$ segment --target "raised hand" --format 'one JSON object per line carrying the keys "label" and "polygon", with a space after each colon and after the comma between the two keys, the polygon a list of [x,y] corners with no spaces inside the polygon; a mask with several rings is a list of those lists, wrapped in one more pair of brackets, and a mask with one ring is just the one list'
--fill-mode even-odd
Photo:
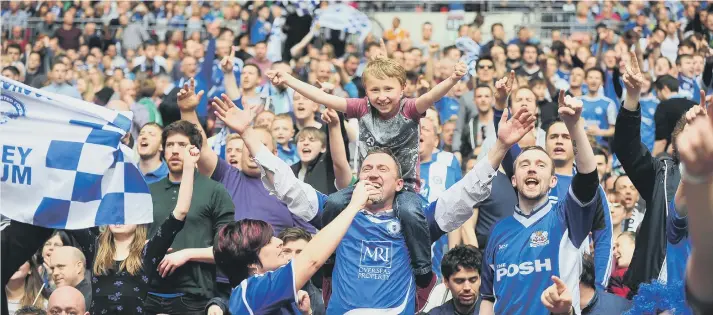
{"label": "raised hand", "polygon": [[191,112],[195,110],[199,103],[205,91],[199,91],[196,95],[195,90],[195,81],[192,77],[177,94],[178,104],[179,110],[183,112]]}
{"label": "raised hand", "polygon": [[467,66],[463,61],[459,61],[454,67],[454,71],[451,77],[455,80],[457,81],[461,79],[467,72]]}
{"label": "raised hand", "polygon": [[250,107],[246,110],[240,110],[225,94],[221,94],[221,98],[215,97],[212,103],[215,110],[214,113],[220,119],[231,129],[242,135],[249,127],[254,117],[253,111],[253,107]]}
{"label": "raised hand", "polygon": [[233,59],[235,55],[236,46],[232,46],[231,51],[229,55],[224,57],[223,58],[220,63],[221,69],[224,73],[231,73],[233,72],[234,64]]}
{"label": "raised hand", "polygon": [[200,157],[200,150],[196,147],[192,145],[188,145],[187,147],[186,145],[185,151],[183,156],[184,170],[191,170],[195,169],[195,165],[196,165]]}
{"label": "raised hand", "polygon": [[565,283],[561,279],[556,276],[552,276],[553,284],[544,291],[541,296],[541,301],[550,312],[554,314],[571,314],[573,310],[572,305],[572,297]]}
{"label": "raised hand", "polygon": [[266,76],[271,80],[272,84],[276,86],[284,84],[286,79],[287,79],[287,75],[286,73],[282,71],[273,70],[269,70],[267,71],[266,72]]}
{"label": "raised hand", "polygon": [[321,82],[317,81],[316,84],[316,86],[322,90],[324,92],[330,94],[333,92],[336,87],[335,85],[329,82]]}
{"label": "raised hand", "polygon": [[559,108],[558,111],[560,117],[564,122],[568,128],[573,127],[580,119],[583,107],[583,102],[576,98],[569,96],[570,95],[565,96],[565,92],[562,90],[560,90],[558,101]]}
{"label": "raised hand", "polygon": [[711,100],[709,95],[707,98],[704,90],[700,90],[700,95],[701,103],[692,107],[687,111],[685,115],[687,124],[691,124],[696,118],[701,117],[707,116],[707,109]]}
{"label": "raised hand", "polygon": [[697,176],[708,176],[713,174],[713,136],[713,106],[710,106],[706,109],[707,113],[705,116],[698,116],[690,122],[676,139],[677,147],[681,161],[685,163],[688,172]]}
{"label": "raised hand", "polygon": [[340,122],[336,111],[332,109],[327,109],[322,113],[321,117],[322,121],[323,121],[328,124],[329,128],[338,127]]}
{"label": "raised hand", "polygon": [[380,50],[374,56],[370,56],[370,59],[375,60],[373,59],[384,58],[388,58],[388,51],[384,42],[383,38],[381,38],[380,41]]}
{"label": "raised hand", "polygon": [[512,69],[508,76],[500,79],[495,83],[495,95],[496,105],[500,106],[500,108],[504,108],[506,104],[507,99],[511,92],[515,81],[515,73]]}
{"label": "raised hand", "polygon": [[518,111],[516,112],[512,119],[508,119],[510,110],[506,110],[503,114],[499,123],[497,136],[499,140],[507,146],[511,146],[515,144],[534,128],[536,117],[529,112],[523,107]]}
{"label": "raised hand", "polygon": [[638,60],[634,52],[630,52],[630,56],[629,61],[625,68],[619,70],[624,70],[622,78],[627,90],[627,95],[632,97],[636,97],[640,96],[644,80],[645,80],[643,75],[640,70]]}

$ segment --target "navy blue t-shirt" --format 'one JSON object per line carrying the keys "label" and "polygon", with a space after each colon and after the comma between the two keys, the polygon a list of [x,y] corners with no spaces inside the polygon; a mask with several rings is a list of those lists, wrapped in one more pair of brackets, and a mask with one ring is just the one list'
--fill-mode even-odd
{"label": "navy blue t-shirt", "polygon": [[510,180],[503,172],[497,171],[492,183],[491,195],[475,207],[479,207],[478,218],[476,225],[476,235],[480,248],[484,248],[487,243],[490,232],[495,223],[501,219],[512,216],[516,205],[518,201],[516,193],[512,185]]}

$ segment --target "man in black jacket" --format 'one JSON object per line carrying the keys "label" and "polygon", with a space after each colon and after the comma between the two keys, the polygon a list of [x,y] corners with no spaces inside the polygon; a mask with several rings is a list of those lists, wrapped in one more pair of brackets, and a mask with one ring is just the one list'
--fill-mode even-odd
{"label": "man in black jacket", "polygon": [[[636,240],[636,245],[631,265],[624,277],[624,282],[631,290],[632,295],[636,293],[640,284],[659,279],[666,280],[663,268],[666,256],[666,224],[668,208],[668,201],[673,200],[675,193],[680,182],[679,162],[677,149],[674,142],[672,157],[655,158],[641,142],[640,130],[641,118],[639,99],[642,87],[643,77],[639,69],[636,56],[632,53],[630,62],[623,74],[623,78],[627,91],[627,96],[618,114],[612,148],[619,159],[623,168],[647,205],[647,212],[641,224]],[[685,118],[678,122],[673,130],[673,139],[682,131],[685,125]]]}

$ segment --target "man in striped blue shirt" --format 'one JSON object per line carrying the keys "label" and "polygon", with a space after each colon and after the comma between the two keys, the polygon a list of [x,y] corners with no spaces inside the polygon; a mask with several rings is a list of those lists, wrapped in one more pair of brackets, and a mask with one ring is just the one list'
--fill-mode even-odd
{"label": "man in striped blue shirt", "polygon": [[581,117],[585,120],[587,134],[594,136],[598,143],[607,146],[607,138],[614,136],[616,117],[618,112],[616,103],[609,98],[599,94],[599,89],[602,85],[604,76],[603,71],[597,68],[592,68],[587,70],[585,78],[589,91],[586,96],[580,98],[583,103],[583,109]]}

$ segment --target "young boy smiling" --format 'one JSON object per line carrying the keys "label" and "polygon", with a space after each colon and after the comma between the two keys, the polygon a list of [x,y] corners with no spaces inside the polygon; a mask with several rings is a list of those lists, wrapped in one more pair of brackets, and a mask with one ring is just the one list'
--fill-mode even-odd
{"label": "young boy smiling", "polygon": [[278,145],[277,148],[278,157],[289,165],[292,165],[300,160],[297,151],[297,147],[292,140],[294,135],[294,128],[292,119],[289,114],[284,113],[282,114],[276,115],[271,125],[271,132]]}
{"label": "young boy smiling", "polygon": [[[462,78],[466,71],[466,65],[462,62],[457,64],[452,75],[418,98],[404,98],[404,89],[406,85],[406,71],[398,62],[382,57],[377,57],[368,63],[362,75],[366,92],[366,98],[347,99],[326,93],[318,88],[301,81],[284,72],[268,71],[267,75],[275,85],[283,83],[316,103],[346,114],[346,118],[359,118],[358,156],[360,165],[369,150],[375,148],[389,148],[398,159],[405,188],[398,194],[394,204],[394,214],[401,220],[401,230],[408,248],[414,273],[419,287],[427,287],[432,277],[430,255],[430,237],[422,207],[422,200],[418,193],[420,187],[418,154],[419,138],[419,121],[425,111],[445,95]],[[322,221],[325,225],[334,218],[348,205],[353,187],[331,195],[327,201]],[[371,202],[382,202],[380,199]]]}

